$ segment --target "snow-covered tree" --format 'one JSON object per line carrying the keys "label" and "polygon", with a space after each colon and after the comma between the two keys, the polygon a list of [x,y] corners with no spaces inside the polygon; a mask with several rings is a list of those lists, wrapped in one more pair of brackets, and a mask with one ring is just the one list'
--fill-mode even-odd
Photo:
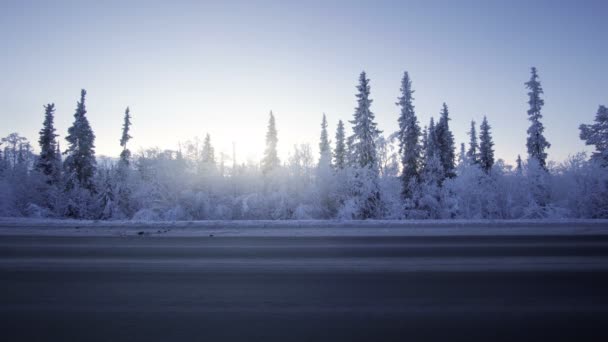
{"label": "snow-covered tree", "polygon": [[529,98],[529,110],[527,111],[531,124],[527,131],[528,135],[527,140],[527,144],[528,157],[536,159],[538,164],[542,169],[547,170],[546,162],[547,156],[545,150],[551,146],[544,136],[544,127],[541,121],[542,117],[541,110],[544,105],[544,100],[540,97],[544,93],[540,83],[536,67],[531,67],[531,77],[529,81],[525,83],[526,86],[529,90],[528,94]]}
{"label": "snow-covered tree", "polygon": [[455,168],[455,144],[453,134],[449,128],[449,112],[446,103],[444,103],[440,114],[440,118],[435,128],[435,134],[437,138],[439,153],[439,157],[444,170],[445,177],[451,177],[455,176],[454,170]]}
{"label": "snow-covered tree", "polygon": [[376,145],[376,141],[381,131],[377,129],[377,125],[374,120],[376,118],[371,110],[372,99],[370,99],[370,85],[365,72],[361,72],[359,79],[359,83],[357,87],[358,92],[356,95],[358,104],[351,122],[353,126],[353,134],[349,139],[352,157],[356,171],[355,178],[355,190],[353,195],[358,199],[356,201],[358,210],[354,217],[364,219],[377,217],[381,209],[380,193],[378,183],[379,169]]}
{"label": "snow-covered tree", "polygon": [[96,164],[94,147],[95,136],[86,116],[86,110],[85,101],[86,91],[82,88],[80,100],[77,103],[77,108],[74,117],[75,119],[73,124],[68,130],[67,140],[69,145],[66,152],[67,156],[65,159],[64,166],[66,172],[67,182],[66,184],[68,189],[74,187],[77,181],[79,187],[91,191],[95,192],[95,186],[93,180],[96,168]]}
{"label": "snow-covered tree", "polygon": [[418,207],[427,213],[427,217],[432,218],[439,218],[441,210],[440,196],[441,194],[441,185],[445,177],[444,168],[441,162],[440,153],[441,155],[440,144],[437,135],[437,126],[431,117],[427,131],[423,140],[425,145],[424,164],[421,174],[421,184],[416,197],[418,197]]}
{"label": "snow-covered tree", "polygon": [[595,146],[595,151],[592,155],[592,159],[607,167],[608,165],[608,108],[602,105],[600,105],[597,111],[594,124],[581,124],[579,128],[580,130],[580,138],[585,141],[586,145],[591,145]]}
{"label": "snow-covered tree", "polygon": [[477,137],[476,127],[475,124],[476,124],[474,120],[472,120],[471,123],[470,130],[468,133],[470,139],[469,142],[469,148],[467,152],[467,158],[471,164],[478,164],[479,162],[479,147]]}
{"label": "snow-covered tree", "polygon": [[112,178],[113,170],[107,169],[103,172],[102,181],[102,185],[98,195],[98,203],[100,211],[100,219],[107,219],[116,218],[118,209],[115,197],[114,190],[114,182]]}
{"label": "snow-covered tree", "polygon": [[359,83],[357,87],[358,92],[356,95],[358,104],[355,110],[354,116],[352,121],[350,121],[353,126],[352,144],[354,160],[359,168],[368,168],[377,171],[378,164],[375,142],[381,131],[377,129],[377,125],[375,122],[375,116],[371,110],[371,105],[373,101],[370,97],[370,85],[365,72],[361,72],[359,79]]}
{"label": "snow-covered tree", "polygon": [[276,127],[275,118],[271,110],[269,118],[268,126],[266,136],[266,147],[263,160],[262,161],[262,170],[265,175],[269,173],[280,165],[280,162],[277,151],[278,135]]}
{"label": "snow-covered tree", "polygon": [[323,113],[319,146],[319,166],[323,165],[324,166],[326,165],[331,166],[331,159],[332,159],[330,143],[328,135],[327,126],[328,126],[325,113]]}
{"label": "snow-covered tree", "polygon": [[421,148],[419,141],[421,132],[415,112],[413,102],[413,93],[411,81],[407,70],[403,76],[401,86],[401,94],[396,104],[401,108],[398,120],[399,125],[398,138],[402,172],[401,179],[402,194],[404,198],[409,198],[412,196],[411,181],[417,182],[419,177],[420,158]]}
{"label": "snow-covered tree", "polygon": [[105,175],[102,186],[102,193],[100,193],[102,211],[102,216],[111,215],[107,218],[120,218],[131,217],[134,212],[132,202],[133,185],[131,183],[132,173],[131,166],[131,152],[128,148],[128,142],[133,137],[129,134],[131,125],[131,118],[130,109],[128,106],[125,111],[120,142],[122,149],[119,162],[118,167]]}
{"label": "snow-covered tree", "polygon": [[27,138],[21,136],[16,132],[8,135],[0,140],[0,141],[4,146],[4,159],[6,168],[11,168],[9,169],[14,170],[24,157],[23,150],[23,146],[29,145]]}
{"label": "snow-covered tree", "polygon": [[488,123],[486,116],[484,116],[482,123],[480,126],[480,146],[479,151],[480,166],[486,173],[489,172],[494,164],[494,151],[493,149],[494,143],[493,143],[490,131],[491,127]]}
{"label": "snow-covered tree", "polygon": [[346,159],[346,154],[345,131],[343,121],[339,119],[338,123],[335,137],[336,141],[334,152],[334,164],[335,168],[339,170],[343,169],[346,165],[347,160]]}
{"label": "snow-covered tree", "polygon": [[123,124],[122,129],[122,135],[120,141],[120,145],[122,149],[120,156],[120,162],[123,167],[128,167],[130,163],[131,153],[127,146],[128,141],[133,137],[129,134],[131,123],[131,119],[130,110],[128,106],[125,111]]}
{"label": "snow-covered tree", "polygon": [[44,106],[45,110],[45,117],[42,128],[39,133],[39,143],[41,151],[36,163],[36,169],[46,177],[47,184],[56,184],[59,179],[60,173],[58,161],[59,159],[56,154],[57,146],[56,137],[59,135],[55,134],[54,119],[55,104],[51,103]]}
{"label": "snow-covered tree", "polygon": [[440,148],[440,144],[437,135],[437,125],[436,125],[433,117],[431,117],[428,127],[424,129],[425,133],[423,137],[424,155],[424,168],[431,159],[435,157],[440,159],[440,155],[441,151]]}
{"label": "snow-covered tree", "polygon": [[398,132],[395,132],[386,138],[383,134],[379,135],[376,141],[379,175],[380,173],[381,178],[388,177],[399,177],[399,163],[400,159],[399,157],[397,136]]}

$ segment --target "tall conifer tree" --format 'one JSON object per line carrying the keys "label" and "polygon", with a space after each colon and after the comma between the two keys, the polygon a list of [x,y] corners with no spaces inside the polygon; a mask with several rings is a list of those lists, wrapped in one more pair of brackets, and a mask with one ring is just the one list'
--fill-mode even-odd
{"label": "tall conifer tree", "polygon": [[399,125],[398,137],[399,143],[399,151],[401,159],[402,171],[401,177],[402,189],[402,194],[406,199],[412,196],[410,186],[412,181],[417,182],[419,177],[420,155],[421,147],[419,141],[421,132],[415,112],[413,102],[413,93],[411,81],[407,70],[403,76],[400,90],[402,94],[398,99],[397,104],[401,109],[398,121]]}
{"label": "tall conifer tree", "polygon": [[60,158],[57,152],[57,144],[56,137],[59,135],[55,134],[54,119],[55,105],[51,103],[44,106],[45,110],[45,117],[42,128],[39,133],[39,143],[41,151],[38,159],[36,165],[37,170],[46,176],[46,182],[49,184],[55,184],[58,182],[60,174],[59,163]]}
{"label": "tall conifer tree", "polygon": [[319,146],[319,151],[320,155],[319,160],[319,165],[326,165],[331,166],[331,150],[330,143],[328,135],[327,126],[328,126],[325,113],[323,113]]}
{"label": "tall conifer tree", "polygon": [[490,131],[491,127],[488,123],[487,118],[484,116],[482,123],[480,126],[480,165],[482,169],[486,172],[490,172],[494,163],[494,152],[493,148],[494,144],[492,140],[491,133]]}
{"label": "tall conifer tree", "polygon": [[373,101],[370,97],[370,86],[364,70],[360,75],[359,79],[359,83],[357,87],[358,93],[356,94],[358,106],[356,107],[353,119],[351,122],[353,126],[352,144],[354,160],[358,167],[365,168],[369,168],[377,173],[378,169],[378,164],[376,146],[376,140],[381,131],[377,129],[377,125],[374,120],[375,116],[371,109],[371,105]]}
{"label": "tall conifer tree", "polygon": [[278,155],[277,149],[278,139],[278,135],[276,127],[275,118],[271,110],[269,117],[268,126],[266,136],[266,147],[263,160],[262,161],[262,170],[264,174],[267,174],[279,166],[280,162]]}
{"label": "tall conifer tree", "polygon": [[95,137],[85,113],[87,113],[85,103],[86,90],[82,89],[80,99],[77,103],[77,108],[74,117],[75,119],[73,124],[68,130],[68,135],[65,137],[69,144],[66,152],[67,156],[64,163],[66,174],[68,178],[66,184],[69,189],[77,185],[90,191],[95,191],[93,178],[96,168],[96,164],[94,146]]}
{"label": "tall conifer tree", "polygon": [[345,132],[343,121],[339,120],[335,136],[336,140],[336,144],[334,152],[334,166],[338,169],[343,169],[346,165],[346,155]]}
{"label": "tall conifer tree", "polygon": [[124,166],[129,166],[131,154],[130,150],[126,147],[128,142],[132,137],[129,133],[131,124],[131,119],[130,110],[128,106],[125,111],[123,124],[122,129],[122,135],[120,141],[120,146],[124,149],[121,151],[120,158],[121,164]]}
{"label": "tall conifer tree", "polygon": [[529,158],[534,158],[542,169],[546,170],[546,162],[547,154],[545,150],[551,146],[544,136],[544,127],[541,121],[542,117],[541,110],[544,105],[544,100],[540,97],[544,93],[535,67],[531,67],[531,77],[529,81],[525,83],[526,86],[529,90],[528,94],[529,98],[529,109],[527,112],[529,121],[531,122],[530,126],[527,131],[527,149]]}
{"label": "tall conifer tree", "polygon": [[467,152],[467,156],[470,164],[479,164],[479,147],[475,121],[473,119],[471,122],[470,131],[466,133],[468,134],[470,139],[469,142],[469,148]]}
{"label": "tall conifer tree", "polygon": [[455,176],[454,170],[455,166],[455,144],[453,134],[449,128],[449,112],[446,103],[443,103],[443,105],[438,123],[436,124],[435,133],[437,140],[440,160],[443,167],[444,175],[447,177],[451,177]]}

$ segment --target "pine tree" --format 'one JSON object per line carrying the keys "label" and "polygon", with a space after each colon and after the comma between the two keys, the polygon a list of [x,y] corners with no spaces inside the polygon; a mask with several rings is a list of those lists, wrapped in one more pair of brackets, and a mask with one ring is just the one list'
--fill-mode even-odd
{"label": "pine tree", "polygon": [[595,151],[592,155],[592,160],[595,160],[608,167],[608,108],[600,104],[595,119],[595,123],[590,125],[582,124],[580,126],[580,138],[585,141],[586,145],[595,145]]}
{"label": "pine tree", "polygon": [[443,167],[444,175],[447,177],[451,177],[455,176],[454,170],[455,166],[454,162],[455,158],[455,144],[453,134],[449,128],[449,114],[447,105],[444,102],[440,115],[441,115],[435,129],[435,133],[437,138],[440,160]]}
{"label": "pine tree", "polygon": [[323,165],[327,165],[331,166],[331,149],[327,129],[327,122],[325,112],[323,115],[321,126],[321,130],[319,146],[320,155],[319,162],[319,166]]}
{"label": "pine tree", "polygon": [[275,118],[271,110],[270,114],[266,136],[266,147],[264,157],[262,161],[262,170],[265,175],[269,173],[280,165],[280,160],[279,160],[277,151],[278,135],[276,127]]}
{"label": "pine tree", "polygon": [[481,167],[486,173],[491,171],[494,162],[494,156],[493,143],[490,131],[491,127],[488,123],[485,115],[480,128],[480,163]]}
{"label": "pine tree", "polygon": [[541,110],[544,104],[544,100],[540,97],[544,93],[539,80],[536,67],[531,67],[531,77],[529,81],[525,83],[526,86],[529,90],[528,94],[529,98],[528,103],[530,107],[528,111],[527,111],[531,124],[527,131],[528,135],[527,140],[527,145],[528,157],[536,159],[539,165],[542,169],[546,170],[546,162],[547,154],[544,149],[550,148],[551,144],[546,139],[543,134],[544,130],[544,127],[540,120],[542,117]]}
{"label": "pine tree", "polygon": [[68,134],[66,138],[69,144],[68,149],[66,152],[67,156],[65,160],[64,165],[67,174],[68,180],[66,185],[69,189],[75,186],[77,181],[79,187],[95,192],[93,178],[96,168],[96,163],[94,151],[94,144],[95,136],[85,115],[86,113],[85,101],[86,91],[82,88],[80,100],[77,104],[74,123],[68,130]]}
{"label": "pine tree", "polygon": [[43,127],[40,131],[39,143],[41,151],[36,164],[36,169],[44,175],[45,175],[47,184],[56,184],[59,180],[60,172],[58,166],[59,157],[57,154],[57,143],[54,125],[54,117],[55,105],[51,103],[45,106],[45,117]]}
{"label": "pine tree", "polygon": [[123,167],[128,167],[130,163],[131,152],[127,147],[127,142],[133,137],[129,134],[131,123],[131,119],[130,110],[128,106],[125,111],[123,127],[122,128],[122,135],[120,141],[120,145],[123,149],[120,155],[120,162]]}
{"label": "pine tree", "polygon": [[470,164],[474,165],[479,163],[479,147],[477,138],[476,125],[475,127],[476,124],[474,120],[471,121],[471,126],[470,130],[467,134],[469,135],[470,139],[469,144],[469,148],[467,152],[467,157],[470,163]]}
{"label": "pine tree", "polygon": [[336,146],[334,152],[334,164],[337,169],[342,170],[346,165],[346,155],[345,134],[344,125],[342,120],[339,120],[335,136],[336,140]]}
{"label": "pine tree", "polygon": [[203,144],[202,153],[202,163],[208,167],[212,167],[216,165],[216,161],[215,156],[214,149],[211,143],[211,141],[210,134],[207,133]]}
{"label": "pine tree", "polygon": [[417,182],[419,177],[420,152],[421,148],[419,141],[421,132],[415,112],[413,102],[412,104],[414,90],[412,90],[411,83],[407,70],[403,76],[400,90],[402,94],[398,99],[397,105],[401,107],[400,115],[398,120],[399,124],[398,138],[399,142],[399,152],[401,157],[402,171],[401,177],[402,189],[402,194],[404,198],[409,198],[412,194],[410,184],[413,181]]}
{"label": "pine tree", "polygon": [[366,78],[366,74],[364,71],[360,74],[359,81],[359,85],[357,86],[358,94],[356,94],[358,105],[355,110],[353,121],[350,121],[353,126],[352,145],[353,151],[353,157],[357,167],[364,168],[370,168],[374,171],[377,171],[378,165],[375,142],[381,131],[377,129],[377,125],[374,121],[375,116],[370,108],[373,101],[369,98],[370,90],[369,79]]}

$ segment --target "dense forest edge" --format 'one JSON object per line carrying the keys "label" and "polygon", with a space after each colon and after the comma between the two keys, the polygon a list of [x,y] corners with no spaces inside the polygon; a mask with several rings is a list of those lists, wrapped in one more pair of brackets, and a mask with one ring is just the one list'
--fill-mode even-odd
{"label": "dense forest edge", "polygon": [[471,121],[468,142],[457,146],[450,125],[449,107],[444,102],[438,116],[422,127],[416,115],[412,83],[408,71],[403,74],[397,106],[398,131],[387,135],[377,128],[372,106],[370,81],[365,72],[361,73],[357,84],[356,106],[352,119],[346,123],[340,120],[332,143],[325,114],[321,118],[318,156],[314,156],[309,144],[295,146],[287,161],[281,161],[277,152],[279,138],[276,118],[273,112],[269,113],[264,156],[260,162],[238,164],[234,155],[230,164],[222,153],[218,160],[209,134],[203,139],[186,142],[176,150],[146,149],[134,154],[128,149],[132,116],[127,106],[119,142],[122,150],[118,160],[95,158],[95,135],[86,115],[86,90],[81,91],[73,122],[66,135],[67,148],[62,152],[54,124],[55,104],[45,105],[43,126],[39,133],[39,151],[35,153],[31,143],[15,132],[0,140],[0,217],[65,218],[84,220],[179,221],[204,220],[332,220],[338,222],[352,220],[450,220],[454,223],[469,220],[559,220],[608,218],[608,109],[600,104],[593,124],[580,124],[580,138],[596,150],[590,155],[580,152],[559,163],[548,162],[548,150],[552,145],[545,139],[542,121],[543,91],[537,69],[533,67],[525,86],[528,96],[527,156],[517,156],[516,166],[495,158],[491,124],[485,116],[480,125]]}

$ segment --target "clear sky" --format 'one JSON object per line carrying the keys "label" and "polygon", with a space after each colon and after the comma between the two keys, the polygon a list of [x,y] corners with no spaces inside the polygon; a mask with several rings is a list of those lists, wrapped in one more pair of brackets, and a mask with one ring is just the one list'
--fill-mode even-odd
{"label": "clear sky", "polygon": [[285,157],[295,143],[310,142],[316,152],[322,113],[326,112],[332,137],[338,120],[351,120],[355,105],[355,88],[360,71],[365,70],[371,80],[373,106],[380,127],[386,134],[396,131],[398,110],[395,104],[403,71],[408,70],[413,81],[416,111],[422,124],[438,114],[444,100],[451,110],[451,127],[459,144],[465,140],[471,118],[479,122],[485,114],[493,128],[497,156],[512,162],[518,153],[525,154],[527,94],[523,83],[528,80],[530,66],[537,66],[545,93],[544,121],[551,160],[560,160],[585,148],[578,136],[578,124],[592,122],[599,104],[608,104],[608,27],[606,19],[608,1],[292,1],[191,1],[33,1],[1,0],[0,5],[0,137],[16,130],[37,145],[37,133],[43,121],[43,103],[56,103],[56,125],[62,139],[72,121],[80,89],[87,88],[88,117],[97,136],[97,153],[117,157],[124,109],[131,106],[133,123],[131,150],[147,147],[176,148],[179,142],[210,133],[217,151],[231,153],[233,140],[240,160],[261,158],[269,110],[276,114],[281,156]]}

